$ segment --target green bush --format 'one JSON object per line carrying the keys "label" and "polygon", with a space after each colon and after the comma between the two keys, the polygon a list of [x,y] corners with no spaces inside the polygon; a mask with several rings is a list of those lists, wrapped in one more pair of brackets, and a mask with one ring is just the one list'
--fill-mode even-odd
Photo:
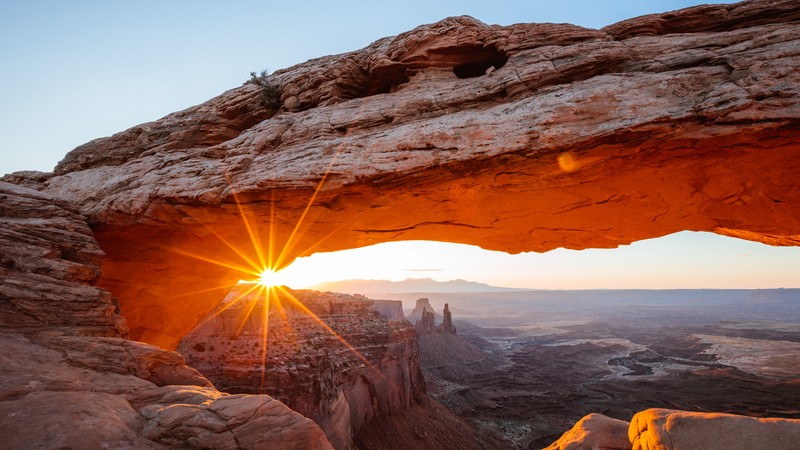
{"label": "green bush", "polygon": [[281,91],[280,86],[271,80],[268,71],[263,70],[259,76],[256,72],[250,72],[251,78],[245,84],[252,84],[261,87],[261,90],[260,94],[263,105],[268,109],[276,111],[281,107]]}

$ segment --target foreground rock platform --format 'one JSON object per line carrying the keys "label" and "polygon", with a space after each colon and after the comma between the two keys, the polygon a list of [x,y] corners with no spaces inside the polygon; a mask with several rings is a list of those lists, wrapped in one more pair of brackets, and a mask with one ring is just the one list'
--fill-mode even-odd
{"label": "foreground rock platform", "polygon": [[637,413],[630,423],[607,417],[601,414],[590,414],[582,419],[569,431],[545,450],[605,449],[612,450],[691,450],[695,449],[712,450],[771,450],[796,448],[800,438],[800,419],[760,418],[729,414],[681,411],[654,408]]}

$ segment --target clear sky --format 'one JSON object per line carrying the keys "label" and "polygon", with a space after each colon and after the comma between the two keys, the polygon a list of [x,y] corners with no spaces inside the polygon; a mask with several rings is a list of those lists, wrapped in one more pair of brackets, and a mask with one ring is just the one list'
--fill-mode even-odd
{"label": "clear sky", "polygon": [[[382,2],[370,1],[165,1],[146,0],[134,1],[0,1],[0,174],[21,170],[50,170],[71,149],[94,138],[105,136],[202,102],[244,82],[252,71],[280,69],[316,57],[358,49],[384,36],[393,35],[449,16],[467,14],[487,23],[562,22],[597,28],[637,15],[671,10],[702,3],[691,0],[606,1],[586,0],[532,1],[480,0]],[[800,249],[776,248],[704,234],[684,233],[666,238],[638,243],[620,250],[564,251],[514,256],[443,244],[389,244],[357,251],[386,267],[384,277],[362,268],[333,278],[401,278],[429,276],[438,279],[461,278],[507,286],[568,288],[573,287],[800,287],[792,269],[800,268]],[[327,267],[307,268],[305,273],[332,273],[342,262]],[[331,255],[319,255],[297,263],[306,264]],[[486,271],[487,261],[501,270]],[[392,260],[404,263],[390,269]],[[642,274],[650,268],[650,281]],[[417,269],[438,269],[423,273]]]}
{"label": "clear sky", "polygon": [[284,283],[294,288],[306,287],[323,281],[343,279],[386,279],[398,281],[410,278],[431,278],[440,282],[458,278],[506,287],[549,289],[631,288],[652,289],[677,288],[739,288],[800,287],[800,249],[793,247],[771,247],[758,243],[725,237],[709,233],[682,232],[660,238],[641,241],[614,249],[565,250],[559,249],[545,253],[525,253],[514,255],[458,244],[418,241],[388,243],[340,252],[322,253],[299,259],[284,271]]}

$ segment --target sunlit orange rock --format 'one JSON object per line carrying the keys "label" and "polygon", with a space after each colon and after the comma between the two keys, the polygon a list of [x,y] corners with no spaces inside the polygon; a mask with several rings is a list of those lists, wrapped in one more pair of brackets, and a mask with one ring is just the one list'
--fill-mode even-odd
{"label": "sunlit orange rock", "polygon": [[258,260],[241,217],[244,210],[260,236],[259,247],[268,247],[270,227],[275,256],[284,248],[282,264],[300,255],[406,239],[427,239],[466,243],[511,253],[566,248],[612,247],[683,230],[709,231],[779,245],[800,244],[800,192],[795,174],[800,173],[800,58],[797,23],[800,7],[794,0],[704,6],[628,20],[599,30],[552,24],[487,25],[468,17],[451,18],[373,43],[359,51],[316,59],[275,73],[272,79],[282,86],[282,106],[275,116],[260,108],[258,86],[244,85],[195,107],[79,147],[66,156],[49,179],[36,181],[47,193],[81,206],[106,254],[99,284],[118,298],[133,338],[171,349],[243,274],[231,266],[218,266],[185,254],[247,265],[230,247],[242,248],[254,262]]}
{"label": "sunlit orange rock", "polygon": [[629,438],[633,445],[633,450],[672,450],[695,449],[718,450],[785,449],[796,448],[800,439],[800,419],[758,418],[729,414],[692,412],[661,409],[649,409],[634,415],[629,430]]}
{"label": "sunlit orange rock", "polygon": [[591,449],[614,450],[630,450],[631,446],[627,433],[630,423],[595,413],[587,415],[575,424],[573,428],[562,435],[559,439],[543,450],[576,450]]}

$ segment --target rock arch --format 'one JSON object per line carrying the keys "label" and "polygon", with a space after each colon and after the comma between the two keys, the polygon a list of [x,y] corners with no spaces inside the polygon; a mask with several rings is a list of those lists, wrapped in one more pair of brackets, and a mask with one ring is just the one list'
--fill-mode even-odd
{"label": "rock arch", "polygon": [[[683,230],[707,231],[778,245],[800,245],[800,74],[794,69],[800,65],[800,7],[794,1],[755,1],[729,5],[701,6],[663,15],[645,16],[597,30],[550,24],[486,25],[468,17],[451,18],[382,40],[356,52],[313,60],[272,74],[282,88],[283,109],[270,118],[260,113],[257,88],[247,85],[229,91],[205,103],[73,150],[40,186],[51,195],[81,205],[106,256],[99,284],[118,297],[133,338],[170,348],[225,295],[221,287],[242,277],[232,266],[243,261],[231,248],[242,249],[249,259],[258,260],[242,215],[259,231],[261,248],[284,248],[286,262],[300,255],[405,239],[426,239],[466,243],[511,253],[566,248],[612,247]],[[508,57],[506,64],[485,76],[459,79],[451,68],[484,60],[455,49],[492,50]],[[383,73],[399,74],[398,68],[413,68],[416,75],[400,86],[359,98],[357,87]],[[208,263],[187,253],[225,261],[228,267]]]}

